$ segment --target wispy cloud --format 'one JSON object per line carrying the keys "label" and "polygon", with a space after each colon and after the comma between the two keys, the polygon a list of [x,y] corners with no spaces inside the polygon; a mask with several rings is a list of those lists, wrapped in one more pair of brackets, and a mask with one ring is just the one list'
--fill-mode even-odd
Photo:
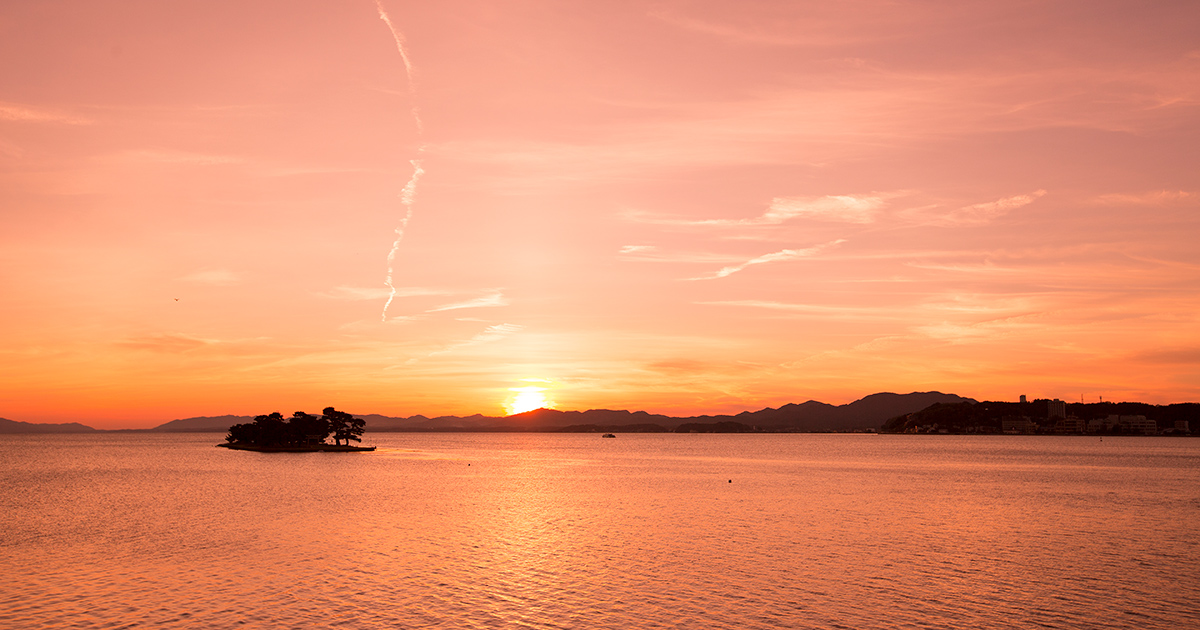
{"label": "wispy cloud", "polygon": [[856,223],[871,223],[876,213],[884,204],[884,199],[879,196],[863,196],[839,195],[816,198],[790,197],[774,198],[767,212],[756,222],[762,224],[777,224],[793,218],[807,218],[817,220]]}
{"label": "wispy cloud", "polygon": [[821,197],[777,197],[773,199],[764,213],[756,217],[741,219],[688,219],[656,216],[643,213],[629,213],[629,217],[636,221],[650,224],[725,227],[734,226],[766,226],[779,225],[793,219],[808,219],[831,222],[872,223],[877,213],[885,204],[885,195],[830,195]]}
{"label": "wispy cloud", "polygon": [[500,292],[496,291],[487,295],[471,299],[438,306],[427,310],[426,312],[430,313],[471,308],[492,307],[506,306],[510,304],[509,300]]}
{"label": "wispy cloud", "polygon": [[939,212],[936,207],[916,209],[908,212],[908,216],[918,218],[925,217],[924,221],[930,225],[949,227],[964,227],[985,225],[1015,209],[1028,205],[1045,195],[1048,191],[1039,189],[1031,193],[1002,198],[994,201],[979,203],[961,207],[949,212]]}
{"label": "wispy cloud", "polygon": [[656,248],[640,250],[624,251],[619,252],[622,257],[621,260],[640,262],[681,263],[720,264],[742,261],[742,258],[733,255],[708,252],[684,251],[661,251]]}
{"label": "wispy cloud", "polygon": [[241,274],[225,269],[213,269],[211,270],[202,270],[177,279],[181,281],[199,284],[204,284],[216,286],[231,286],[241,283]]}
{"label": "wispy cloud", "polygon": [[[369,300],[386,299],[392,294],[392,290],[385,287],[362,287],[340,286],[330,291],[318,294],[319,296],[333,299],[350,300]],[[395,297],[436,296],[447,295],[451,292],[443,290],[417,287],[397,287],[395,291]]]}
{"label": "wispy cloud", "polygon": [[[1183,120],[1197,109],[1195,70],[1189,66],[1169,68],[1141,65],[1084,67],[1071,64],[1055,67],[980,72],[972,69],[937,72],[889,69],[867,69],[838,73],[837,80],[821,80],[757,91],[741,97],[686,103],[651,104],[654,116],[594,126],[595,133],[581,134],[569,141],[473,139],[439,143],[437,150],[443,157],[471,162],[519,165],[488,185],[543,188],[550,183],[574,183],[581,177],[611,178],[644,177],[649,170],[778,163],[836,164],[877,154],[881,147],[899,148],[932,139],[964,139],[982,133],[1001,133],[1060,128],[1134,132]],[[1166,99],[1175,105],[1151,108]]]}
{"label": "wispy cloud", "polygon": [[[496,342],[523,330],[525,326],[507,323],[503,323],[487,327],[479,333],[466,340],[450,344],[438,350],[428,353],[424,358],[444,354],[467,347]],[[422,359],[412,358],[405,362],[410,365],[417,363]]]}
{"label": "wispy cloud", "polygon": [[117,343],[116,345],[131,349],[168,353],[183,353],[210,345],[211,341],[175,334],[158,334],[131,338]]}
{"label": "wispy cloud", "polygon": [[470,343],[483,343],[497,340],[508,336],[524,329],[524,326],[506,323],[490,326],[480,333],[471,338]]}
{"label": "wispy cloud", "polygon": [[710,36],[730,44],[775,47],[815,46],[820,47],[846,44],[859,39],[839,35],[834,28],[813,28],[797,32],[802,23],[793,21],[777,21],[773,24],[775,32],[762,26],[732,24],[728,20],[716,21],[686,15],[660,8],[649,12],[649,16],[685,30]]}
{"label": "wispy cloud", "polygon": [[913,327],[912,332],[928,338],[951,343],[964,343],[1003,336],[1019,328],[1028,328],[1036,326],[1030,322],[1021,322],[1019,317],[1013,317],[971,324],[967,323],[943,322]]}
{"label": "wispy cloud", "polygon": [[1184,201],[1196,201],[1200,196],[1196,192],[1182,191],[1157,190],[1138,194],[1120,194],[1116,193],[1100,195],[1096,198],[1096,202],[1103,205],[1160,205]]}
{"label": "wispy cloud", "polygon": [[58,123],[76,125],[91,124],[90,120],[54,110],[44,109],[8,102],[0,102],[0,120],[24,122]]}
{"label": "wispy cloud", "polygon": [[723,278],[743,270],[753,265],[794,260],[813,256],[830,247],[843,243],[846,239],[840,239],[820,245],[803,249],[786,249],[757,257],[736,265],[725,267],[711,275],[693,278],[689,280],[705,280]]}
{"label": "wispy cloud", "polygon": [[1200,346],[1191,345],[1183,347],[1160,347],[1149,350],[1133,353],[1130,358],[1136,361],[1156,364],[1177,365],[1187,365],[1200,366]]}
{"label": "wispy cloud", "polygon": [[999,265],[989,260],[981,262],[953,263],[937,263],[920,261],[903,263],[908,267],[927,270],[977,274],[1010,274],[1019,273],[1023,270],[1012,266]]}
{"label": "wispy cloud", "polygon": [[724,301],[699,301],[694,304],[706,305],[740,307],[755,308],[815,314],[842,315],[852,312],[876,312],[880,309],[869,308],[789,303],[765,300],[728,300]]}
{"label": "wispy cloud", "polygon": [[646,245],[627,245],[620,248],[619,253],[624,254],[650,252],[658,249],[654,246]]}

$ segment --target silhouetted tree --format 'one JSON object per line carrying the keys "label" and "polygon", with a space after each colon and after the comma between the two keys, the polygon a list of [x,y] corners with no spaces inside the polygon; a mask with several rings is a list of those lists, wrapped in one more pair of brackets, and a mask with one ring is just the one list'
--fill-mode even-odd
{"label": "silhouetted tree", "polygon": [[231,426],[225,440],[233,443],[258,444],[258,425],[251,423],[244,423]]}
{"label": "silhouetted tree", "polygon": [[281,413],[274,412],[270,414],[257,416],[254,422],[258,427],[257,444],[261,446],[277,446],[287,444],[289,435],[287,423]]}
{"label": "silhouetted tree", "polygon": [[361,442],[361,436],[365,430],[365,421],[345,412],[338,411],[332,407],[328,407],[323,410],[323,417],[329,422],[329,426],[335,440],[335,444],[339,444],[342,439],[348,447],[350,440]]}
{"label": "silhouetted tree", "polygon": [[278,412],[257,416],[252,423],[236,424],[230,427],[226,438],[227,442],[253,445],[262,447],[283,446],[312,446],[323,444],[330,434],[334,435],[335,443],[340,445],[343,439],[348,447],[350,440],[361,441],[360,437],[365,429],[365,421],[349,414],[328,406],[320,417],[301,411],[295,411],[290,419],[286,419]]}
{"label": "silhouetted tree", "polygon": [[311,445],[323,443],[331,432],[330,422],[323,416],[316,416],[300,411],[295,411],[289,423],[296,444],[303,445]]}

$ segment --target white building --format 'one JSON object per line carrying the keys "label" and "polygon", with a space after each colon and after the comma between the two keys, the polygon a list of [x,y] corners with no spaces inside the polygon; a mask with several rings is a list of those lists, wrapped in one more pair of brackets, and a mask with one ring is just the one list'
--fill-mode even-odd
{"label": "white building", "polygon": [[1134,433],[1139,433],[1147,435],[1153,435],[1157,434],[1157,426],[1155,420],[1150,420],[1142,415],[1134,415],[1132,416],[1119,416],[1118,423],[1129,432]]}
{"label": "white building", "polygon": [[1104,419],[1093,419],[1089,421],[1087,427],[1089,432],[1109,431],[1119,427],[1123,432],[1148,435],[1156,435],[1158,431],[1156,422],[1141,415],[1110,415]]}
{"label": "white building", "polygon": [[1002,418],[1002,431],[1007,434],[1032,434],[1036,432],[1036,425],[1030,418],[1022,416],[1006,416]]}

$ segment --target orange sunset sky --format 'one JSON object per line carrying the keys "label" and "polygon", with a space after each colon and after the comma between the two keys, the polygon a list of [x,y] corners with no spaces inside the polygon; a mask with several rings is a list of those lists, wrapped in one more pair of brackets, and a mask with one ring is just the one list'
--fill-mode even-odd
{"label": "orange sunset sky", "polygon": [[985,400],[1043,397],[1181,402],[1200,398],[1200,3],[1109,1],[572,2],[512,1],[75,2],[10,0],[0,5],[0,417],[33,422],[78,421],[104,428],[147,427],[178,417],[339,408],[362,414],[503,414],[521,396],[565,409],[620,408],[675,414],[734,412],[814,399],[841,405],[876,391],[946,391]]}

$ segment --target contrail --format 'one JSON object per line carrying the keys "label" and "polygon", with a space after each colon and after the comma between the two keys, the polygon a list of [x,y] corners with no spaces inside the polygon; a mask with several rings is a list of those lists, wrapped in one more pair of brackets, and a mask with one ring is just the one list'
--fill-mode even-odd
{"label": "contrail", "polygon": [[412,105],[411,109],[418,131],[423,133],[423,122],[419,114],[419,110],[415,102],[416,88],[414,79],[415,69],[410,59],[405,43],[405,36],[393,24],[382,5],[382,0],[376,0],[377,7],[380,19],[384,21],[392,35],[405,66],[409,92]]}
{"label": "contrail", "polygon": [[414,170],[412,175],[400,194],[401,202],[405,209],[405,214],[395,231],[396,237],[387,257],[387,271],[385,283],[390,292],[382,312],[381,319],[386,322],[388,309],[397,293],[393,283],[394,261],[408,223],[412,216],[412,206],[415,200],[416,187],[420,178],[424,173],[420,159],[409,160]]}
{"label": "contrail", "polygon": [[[382,321],[387,322],[387,312],[397,293],[393,283],[394,269],[394,260],[413,212],[418,183],[424,173],[421,156],[426,149],[423,143],[418,149],[418,158],[409,161],[413,168],[413,173],[399,195],[405,214],[395,231],[396,237],[387,258],[387,271],[385,283],[389,290],[389,294],[381,315]],[[416,86],[414,78],[415,70],[406,49],[404,35],[395,27],[382,4],[382,0],[375,0],[380,19],[386,24],[394,39],[400,55],[404,63],[411,105],[411,113],[419,136],[423,136],[424,127],[416,101]]]}

